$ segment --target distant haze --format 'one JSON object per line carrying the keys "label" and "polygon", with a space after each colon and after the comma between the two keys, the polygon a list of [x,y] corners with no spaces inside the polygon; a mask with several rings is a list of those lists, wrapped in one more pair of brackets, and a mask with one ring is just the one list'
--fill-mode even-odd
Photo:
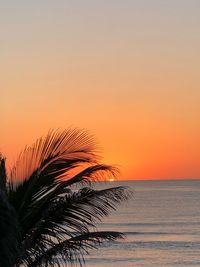
{"label": "distant haze", "polygon": [[44,134],[51,128],[74,126],[87,129],[96,136],[102,150],[105,163],[118,164],[122,172],[121,179],[155,179],[200,178],[200,48],[200,1],[196,0],[125,0],[76,0],[72,1],[62,0],[57,1],[53,0],[31,1],[19,0],[21,1],[1,1],[0,6],[0,59],[0,80],[1,92],[0,99],[1,115],[0,138],[0,151],[6,155],[11,165],[25,144],[30,144],[38,137]]}

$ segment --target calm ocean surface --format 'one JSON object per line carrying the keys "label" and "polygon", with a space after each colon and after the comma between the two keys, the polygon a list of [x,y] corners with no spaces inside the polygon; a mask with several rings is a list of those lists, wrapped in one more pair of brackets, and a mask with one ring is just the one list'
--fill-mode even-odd
{"label": "calm ocean surface", "polygon": [[86,267],[153,267],[174,267],[172,266],[183,267],[200,266],[200,181],[193,181],[144,181],[114,182],[106,185],[106,187],[110,186],[127,185],[134,191],[134,198],[127,203],[119,207],[119,209],[103,222],[100,228],[102,230],[120,231],[126,233],[126,238],[121,241],[105,243],[100,249],[92,251],[86,261]]}

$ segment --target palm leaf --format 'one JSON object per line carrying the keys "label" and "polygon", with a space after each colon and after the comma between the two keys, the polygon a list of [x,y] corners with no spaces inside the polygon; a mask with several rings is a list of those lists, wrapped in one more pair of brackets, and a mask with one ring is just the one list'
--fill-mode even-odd
{"label": "palm leaf", "polygon": [[89,232],[91,227],[95,229],[95,224],[101,220],[101,218],[107,216],[111,210],[115,210],[117,204],[121,203],[122,201],[127,200],[130,196],[130,192],[126,188],[122,187],[117,187],[101,190],[94,190],[90,188],[83,188],[77,192],[68,191],[65,196],[61,196],[56,199],[49,205],[48,209],[44,210],[41,218],[34,226],[31,230],[31,234],[32,235],[28,234],[24,241],[24,247],[29,248],[34,248],[37,244],[37,247],[43,247],[45,242],[50,239],[54,237],[55,242],[59,242],[63,237],[66,238],[73,237],[78,232]]}
{"label": "palm leaf", "polygon": [[[96,162],[96,157],[95,152],[96,148],[94,144],[94,140],[85,132],[82,132],[75,129],[71,130],[67,130],[62,132],[54,131],[50,131],[45,138],[40,138],[34,143],[32,147],[27,147],[21,154],[15,166],[11,171],[10,180],[14,181],[18,180],[23,181],[17,185],[15,189],[11,186],[10,200],[17,210],[20,216],[21,217],[29,205],[33,197],[41,191],[41,194],[45,194],[45,190],[50,190],[57,185],[59,180],[64,178],[67,179],[67,172],[84,163],[92,163]],[[19,199],[21,201],[15,201]]]}
{"label": "palm leaf", "polygon": [[84,261],[84,254],[88,253],[89,249],[94,248],[104,240],[113,240],[122,236],[121,233],[111,232],[98,232],[96,229],[96,223],[109,214],[119,204],[130,197],[130,193],[126,188],[122,187],[110,188],[102,190],[93,190],[91,182],[103,179],[107,176],[112,177],[118,173],[118,169],[112,166],[99,163],[94,140],[87,132],[74,129],[64,131],[52,130],[44,137],[39,139],[30,147],[26,147],[19,157],[8,178],[6,177],[5,161],[1,160],[0,171],[1,188],[5,188],[11,204],[14,207],[17,214],[20,227],[20,238],[18,235],[19,251],[16,260],[16,266],[22,265],[27,267],[34,266],[62,266],[61,262],[70,263],[79,263],[80,266]]}
{"label": "palm leaf", "polygon": [[[120,238],[123,238],[123,233],[111,231],[99,231],[97,232],[93,232],[85,233],[61,242],[55,245],[46,251],[42,255],[38,255],[31,264],[30,262],[28,267],[47,266],[66,266],[66,264],[72,264],[72,263],[76,265],[78,263],[81,267],[84,263],[84,255],[88,254],[88,250],[96,248],[103,242],[106,241],[113,241]],[[61,258],[57,257],[60,256]]]}

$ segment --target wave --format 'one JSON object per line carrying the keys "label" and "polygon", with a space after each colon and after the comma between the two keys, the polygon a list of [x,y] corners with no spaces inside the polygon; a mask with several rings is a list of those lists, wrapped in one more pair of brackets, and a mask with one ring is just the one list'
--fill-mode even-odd
{"label": "wave", "polygon": [[124,232],[125,237],[126,236],[135,235],[153,235],[151,236],[157,235],[155,236],[160,235],[183,235],[182,233],[178,233],[166,232],[133,232],[129,231],[131,232]]}
{"label": "wave", "polygon": [[108,242],[104,243],[101,247],[103,249],[110,249],[112,250],[114,254],[119,252],[120,250],[122,253],[121,256],[124,254],[123,251],[125,251],[129,250],[129,253],[133,253],[137,250],[145,249],[146,250],[155,250],[160,251],[164,250],[171,251],[181,251],[185,250],[193,252],[194,249],[200,250],[200,242],[172,241],[136,241],[126,242],[117,241],[113,242]]}
{"label": "wave", "polygon": [[104,227],[124,227],[137,226],[141,227],[158,226],[175,226],[180,225],[178,226],[195,225],[199,225],[200,223],[200,222],[194,221],[184,221],[186,222],[180,221],[174,221],[176,222],[171,221],[169,222],[151,222],[145,223],[139,222],[121,223],[103,223],[99,226]]}

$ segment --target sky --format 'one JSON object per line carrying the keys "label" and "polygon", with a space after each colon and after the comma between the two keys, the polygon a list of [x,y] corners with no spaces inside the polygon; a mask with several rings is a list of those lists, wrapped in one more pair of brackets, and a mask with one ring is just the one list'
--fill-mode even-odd
{"label": "sky", "polygon": [[87,129],[94,135],[100,145],[104,162],[118,165],[121,171],[120,179],[200,179],[200,73],[200,0],[124,0],[60,0],[8,1],[0,1],[0,85],[1,95],[0,100],[1,114],[0,137],[0,150],[8,159],[10,166],[25,145],[29,144],[52,128],[66,129],[70,126]]}

